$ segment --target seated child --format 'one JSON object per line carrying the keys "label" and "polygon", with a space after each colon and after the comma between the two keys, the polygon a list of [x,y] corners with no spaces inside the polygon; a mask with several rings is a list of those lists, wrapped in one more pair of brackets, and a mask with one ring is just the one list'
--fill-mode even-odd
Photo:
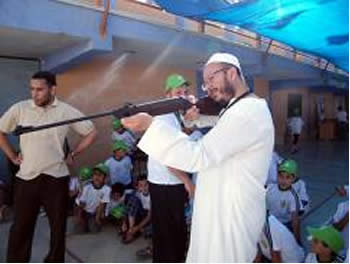
{"label": "seated child", "polygon": [[91,178],[92,174],[92,170],[86,167],[81,167],[79,173],[79,177],[76,176],[72,174],[70,175],[69,186],[69,198],[68,209],[69,215],[71,215],[74,209],[76,199],[77,199],[81,191],[81,186],[80,179],[84,179],[88,177]]}
{"label": "seated child", "polygon": [[110,221],[114,224],[120,224],[124,217],[125,217],[125,213],[126,209],[124,204],[125,194],[124,196],[125,190],[125,188],[123,184],[119,183],[116,183],[112,185],[111,190],[111,197],[110,202],[108,205],[108,214]]}
{"label": "seated child", "polygon": [[287,226],[293,233],[296,239],[299,244],[301,243],[300,234],[300,223],[299,212],[301,204],[298,195],[292,186],[293,181],[297,171],[297,165],[295,161],[291,160],[284,160],[278,169],[278,176],[277,178],[278,184],[271,184],[267,186],[267,193],[266,198],[267,204],[267,208],[271,214],[275,216],[278,220]]}
{"label": "seated child", "polygon": [[267,213],[267,217],[268,221],[266,221],[261,235],[258,244],[258,253],[256,258],[254,262],[266,262],[262,260],[267,260],[267,262],[278,263],[287,263],[291,262],[298,263],[302,262],[304,259],[304,250],[299,246],[290,230],[283,225],[276,217]]}
{"label": "seated child", "polygon": [[122,229],[123,233],[123,243],[129,243],[133,241],[141,231],[146,231],[148,226],[151,221],[151,203],[148,185],[146,178],[139,178],[137,182],[137,191],[134,192],[125,196],[125,204],[127,209]]}
{"label": "seated child", "polygon": [[132,188],[132,172],[133,166],[130,157],[127,155],[128,147],[123,141],[118,140],[114,142],[112,146],[113,156],[106,160],[105,163],[109,170],[109,180],[110,186],[114,185],[115,183],[119,183],[123,184],[125,188]]}
{"label": "seated child", "polygon": [[337,255],[344,247],[344,243],[343,239],[341,235],[334,227],[330,226],[325,226],[318,228],[312,228],[308,227],[307,230],[310,235],[311,243],[311,252],[307,256],[304,263],[319,263],[323,262],[328,263],[334,263],[343,262],[342,258]]}
{"label": "seated child", "polygon": [[83,232],[97,232],[101,230],[102,223],[105,217],[106,213],[106,207],[110,200],[110,196],[111,188],[105,184],[105,179],[108,174],[108,167],[101,163],[93,167],[92,178],[92,182],[84,186],[82,192],[81,196],[77,200],[78,209],[77,216],[78,224],[82,229]]}
{"label": "seated child", "polygon": [[332,218],[328,221],[328,223],[333,225],[333,227],[337,229],[341,234],[343,238],[345,245],[344,250],[339,253],[340,255],[345,256],[349,247],[349,202],[347,199],[347,201],[339,203],[336,211]]}

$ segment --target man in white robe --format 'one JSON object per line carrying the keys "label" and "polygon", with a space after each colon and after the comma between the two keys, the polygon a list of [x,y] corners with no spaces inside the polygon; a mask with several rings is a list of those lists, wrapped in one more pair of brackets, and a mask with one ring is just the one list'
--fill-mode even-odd
{"label": "man in white robe", "polygon": [[[225,53],[215,53],[208,61],[203,71],[204,87],[211,98],[226,105],[216,125],[202,138],[198,141],[191,141],[188,136],[163,122],[154,119],[144,112],[122,120],[124,126],[136,131],[146,131],[138,145],[144,152],[165,165],[185,171],[198,173],[192,222],[190,245],[187,257],[187,262],[249,262],[253,261],[257,252],[257,245],[265,220],[265,191],[264,187],[274,144],[274,129],[272,119],[266,102],[250,92],[245,82],[238,59],[233,55]],[[194,107],[188,111],[194,112],[199,110]]]}

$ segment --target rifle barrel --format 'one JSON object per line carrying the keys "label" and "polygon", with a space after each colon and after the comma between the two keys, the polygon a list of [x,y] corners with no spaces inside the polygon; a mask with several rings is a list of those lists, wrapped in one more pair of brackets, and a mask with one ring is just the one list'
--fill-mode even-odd
{"label": "rifle barrel", "polygon": [[19,136],[23,134],[51,128],[65,125],[73,123],[102,117],[106,116],[113,115],[117,118],[120,118],[128,116],[133,115],[140,112],[144,112],[148,113],[153,116],[163,114],[174,112],[180,110],[185,110],[191,107],[192,105],[189,101],[183,98],[168,98],[144,103],[136,105],[129,104],[124,106],[117,109],[112,110],[100,113],[78,118],[56,122],[42,125],[38,126],[18,126],[13,133],[14,135]]}

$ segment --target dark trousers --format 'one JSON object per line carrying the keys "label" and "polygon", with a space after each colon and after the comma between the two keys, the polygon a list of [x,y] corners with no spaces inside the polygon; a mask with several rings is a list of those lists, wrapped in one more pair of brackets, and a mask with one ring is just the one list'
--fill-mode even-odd
{"label": "dark trousers", "polygon": [[150,187],[152,218],[153,246],[153,262],[184,262],[185,259],[186,243],[187,238],[186,233],[186,227],[184,211],[186,195],[186,192],[183,184],[175,185],[159,185],[150,183]]}
{"label": "dark trousers", "polygon": [[68,187],[69,177],[55,178],[48,175],[42,174],[35,179],[27,181],[17,178],[15,180],[15,195],[14,200],[15,218],[10,230],[10,234],[8,243],[7,262],[30,262],[32,242],[37,218],[41,206],[43,206],[48,218],[50,229],[50,250],[44,261],[47,262],[64,262],[65,248],[65,237],[67,213],[68,196]]}

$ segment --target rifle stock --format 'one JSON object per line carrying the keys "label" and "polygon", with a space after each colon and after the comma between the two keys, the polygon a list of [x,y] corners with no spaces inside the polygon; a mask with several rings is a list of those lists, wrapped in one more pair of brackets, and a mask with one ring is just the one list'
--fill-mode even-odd
{"label": "rifle stock", "polygon": [[[96,114],[78,118],[56,122],[39,126],[19,126],[14,130],[13,134],[17,136],[24,134],[41,130],[83,121],[112,115],[117,118],[127,117],[141,112],[145,112],[153,116],[175,112],[181,110],[187,110],[194,105],[187,100],[183,98],[168,98],[139,104],[134,105],[132,104],[126,104],[125,106],[112,110]],[[213,115],[217,115],[221,109],[221,106],[208,97],[204,97],[199,99],[197,103],[195,104],[199,109],[202,114]]]}

